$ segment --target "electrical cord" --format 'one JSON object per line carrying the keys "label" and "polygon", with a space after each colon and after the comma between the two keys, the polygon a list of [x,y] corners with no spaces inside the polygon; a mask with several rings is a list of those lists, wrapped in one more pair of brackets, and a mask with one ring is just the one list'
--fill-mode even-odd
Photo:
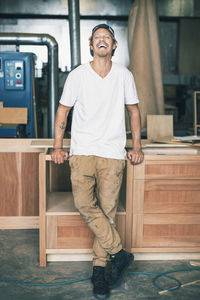
{"label": "electrical cord", "polygon": [[9,280],[0,280],[0,283],[6,283],[16,285],[33,286],[60,286],[67,285],[87,280],[91,278],[91,276],[89,276],[87,277],[75,280],[63,282],[51,283],[35,283],[19,281]]}
{"label": "electrical cord", "polygon": [[[155,288],[162,290],[166,290],[164,291],[169,290],[167,291],[177,289],[181,287],[181,283],[177,278],[170,276],[169,276],[164,273],[154,273],[138,272],[129,272],[129,274],[146,275],[155,276],[154,280],[153,278],[153,283],[154,287],[157,287]],[[156,280],[159,280],[157,279],[161,277],[163,277],[176,281],[177,285],[177,286],[174,287],[169,289],[170,288],[163,288],[157,284],[156,285]],[[167,273],[171,273],[170,271]],[[178,270],[177,271],[178,273]]]}
{"label": "electrical cord", "polygon": [[[196,267],[197,268],[191,268],[179,269],[171,271],[169,271],[161,273],[155,273],[137,272],[129,272],[129,274],[146,275],[148,275],[155,276],[152,283],[153,283],[154,287],[159,290],[164,291],[171,291],[179,289],[182,285],[181,281],[174,277],[173,276],[169,276],[168,274],[182,272],[200,271],[200,268]],[[170,288],[162,287],[158,284],[157,285],[157,280],[162,277],[167,278],[175,281],[178,284],[175,286]]]}
{"label": "electrical cord", "polygon": [[[181,281],[174,277],[169,275],[170,274],[172,273],[185,272],[200,271],[200,268],[196,267],[197,268],[192,268],[180,269],[169,271],[161,273],[157,273],[137,272],[128,272],[128,274],[136,275],[140,275],[155,276],[152,282],[155,288],[159,290],[166,291],[171,291],[179,289],[182,286]],[[79,282],[84,281],[91,279],[91,275],[87,277],[81,278],[80,279],[63,282],[51,283],[35,283],[19,281],[9,280],[0,280],[0,283],[4,283],[16,285],[31,286],[61,286],[68,285]],[[170,288],[162,287],[157,283],[157,280],[162,277],[167,278],[175,281],[177,285],[173,287]]]}

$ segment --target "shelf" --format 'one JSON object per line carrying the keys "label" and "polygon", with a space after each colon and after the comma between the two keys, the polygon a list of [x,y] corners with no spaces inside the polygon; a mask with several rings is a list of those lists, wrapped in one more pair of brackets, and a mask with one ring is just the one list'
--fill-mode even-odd
{"label": "shelf", "polygon": [[70,192],[52,192],[47,194],[47,210],[46,215],[80,215],[77,209],[75,208],[72,193]]}
{"label": "shelf", "polygon": [[[74,201],[73,199],[72,192],[50,192],[52,193],[47,193],[47,208],[46,215],[80,215],[80,214],[74,205]],[[119,205],[117,215],[126,215],[126,213],[124,207],[121,205]]]}

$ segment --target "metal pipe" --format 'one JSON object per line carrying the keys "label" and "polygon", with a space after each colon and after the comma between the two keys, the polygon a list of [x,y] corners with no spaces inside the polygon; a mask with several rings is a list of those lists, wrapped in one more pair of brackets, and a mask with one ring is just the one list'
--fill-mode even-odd
{"label": "metal pipe", "polygon": [[81,61],[80,48],[80,21],[79,4],[79,0],[68,0],[68,10],[69,20],[70,40],[71,62],[71,68],[72,70],[79,65],[80,65]]}
{"label": "metal pipe", "polygon": [[51,36],[47,34],[20,33],[0,33],[0,44],[9,45],[46,45],[48,49],[48,91],[49,95],[48,112],[48,137],[53,138],[54,136],[54,131],[55,117],[56,111],[58,104],[58,45],[55,39]]}

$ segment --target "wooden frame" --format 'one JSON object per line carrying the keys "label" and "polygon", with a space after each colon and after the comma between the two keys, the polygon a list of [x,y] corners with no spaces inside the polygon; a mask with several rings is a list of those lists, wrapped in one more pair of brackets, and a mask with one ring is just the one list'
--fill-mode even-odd
{"label": "wooden frame", "polygon": [[196,253],[200,252],[200,159],[200,155],[168,155],[162,156],[150,155],[146,155],[143,163],[133,167],[133,183],[131,188],[133,197],[132,216],[132,224],[133,228],[131,242],[131,251],[138,253],[155,253],[178,252]]}
{"label": "wooden frame", "polygon": [[[53,255],[55,260],[61,257],[68,256],[72,259],[79,260],[83,259],[89,255],[91,259],[93,239],[93,235],[92,233],[74,206],[73,201],[72,192],[61,192],[55,191],[55,185],[56,187],[55,178],[52,172],[56,171],[54,167],[50,168],[50,177],[47,176],[47,163],[51,163],[51,157],[48,153],[48,149],[45,149],[45,151],[39,155],[39,204],[40,224],[39,228],[40,240],[40,266],[45,266],[49,255],[51,260]],[[116,226],[121,237],[123,246],[131,248],[130,238],[131,236],[131,208],[128,215],[124,209],[124,208],[119,205],[119,207],[116,218]],[[130,208],[131,204],[125,204]],[[131,199],[128,194],[127,199]],[[50,178],[50,185],[48,182]],[[129,240],[128,243],[125,241]]]}

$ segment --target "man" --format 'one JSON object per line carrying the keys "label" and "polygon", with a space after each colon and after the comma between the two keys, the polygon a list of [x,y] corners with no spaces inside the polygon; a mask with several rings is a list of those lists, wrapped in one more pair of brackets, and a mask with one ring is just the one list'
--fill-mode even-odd
{"label": "man", "polygon": [[[143,159],[143,154],[141,150],[140,133],[140,116],[138,106],[138,99],[133,77],[130,71],[124,67],[112,62],[111,58],[116,49],[117,45],[113,29],[104,23],[93,28],[90,40],[90,52],[93,57],[91,62],[78,67],[70,73],[66,81],[56,116],[55,125],[55,131],[54,150],[51,156],[54,162],[59,164],[68,158],[71,170],[72,189],[75,205],[95,236],[93,247],[94,254],[92,279],[94,296],[98,299],[105,299],[109,294],[109,290],[119,285],[123,273],[133,261],[133,255],[123,250],[120,238],[115,226],[115,218],[125,162],[126,153],[125,148],[126,139],[125,122],[125,104],[129,111],[133,143],[133,148],[127,155],[129,160],[135,164],[141,163]],[[70,154],[63,151],[63,138],[70,107],[74,107],[72,124]],[[105,266],[110,257],[112,268],[107,282],[105,279]]]}

